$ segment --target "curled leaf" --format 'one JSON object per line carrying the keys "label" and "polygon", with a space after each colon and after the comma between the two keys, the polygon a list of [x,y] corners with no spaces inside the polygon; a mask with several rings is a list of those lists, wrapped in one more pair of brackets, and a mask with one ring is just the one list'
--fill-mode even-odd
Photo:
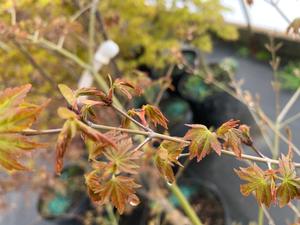
{"label": "curled leaf", "polygon": [[166,129],[168,128],[167,124],[168,120],[167,119],[159,109],[158,107],[151,105],[147,104],[142,107],[142,110],[144,110],[146,116],[154,125],[155,127],[158,124],[162,126]]}
{"label": "curled leaf", "polygon": [[66,100],[70,106],[71,106],[75,109],[77,109],[77,101],[74,91],[68,87],[69,86],[63,84],[59,84],[58,87],[61,93]]}
{"label": "curled leaf", "polygon": [[64,155],[72,139],[76,134],[76,121],[74,120],[67,120],[64,124],[60,133],[58,136],[56,147],[56,163],[55,168],[56,174],[60,174],[62,170],[63,166],[63,161]]}
{"label": "curled leaf", "polygon": [[119,78],[115,80],[112,87],[113,89],[119,91],[123,94],[129,99],[132,99],[132,93],[130,92],[134,92],[135,95],[140,95],[141,91],[141,90],[137,88],[131,83],[125,80]]}

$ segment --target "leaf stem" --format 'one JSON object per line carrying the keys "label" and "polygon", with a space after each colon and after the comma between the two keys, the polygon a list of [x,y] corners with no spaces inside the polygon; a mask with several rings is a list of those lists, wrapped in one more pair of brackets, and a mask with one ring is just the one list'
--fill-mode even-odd
{"label": "leaf stem", "polygon": [[189,218],[193,225],[203,225],[199,218],[198,217],[194,210],[189,203],[186,198],[183,194],[180,189],[177,185],[176,183],[172,183],[174,184],[170,185],[170,188],[173,194],[175,195],[179,202],[182,208],[186,214]]}

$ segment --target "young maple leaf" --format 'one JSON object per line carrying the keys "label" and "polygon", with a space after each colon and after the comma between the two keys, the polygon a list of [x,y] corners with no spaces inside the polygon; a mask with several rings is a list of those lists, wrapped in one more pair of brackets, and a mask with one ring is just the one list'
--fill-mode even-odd
{"label": "young maple leaf", "polygon": [[48,100],[43,106],[38,106],[33,104],[25,103],[24,99],[32,86],[29,84],[19,87],[6,89],[0,93],[0,165],[8,170],[23,170],[28,169],[18,162],[18,158],[26,151],[32,150],[39,147],[44,147],[45,145],[33,142],[28,140],[25,136],[14,134],[12,133],[20,132],[29,128],[37,118],[40,113],[48,103]]}
{"label": "young maple leaf", "polygon": [[230,119],[230,120],[224,123],[218,128],[216,132],[218,136],[222,136],[227,133],[230,129],[235,128],[239,126],[240,122],[241,121],[237,120]]}
{"label": "young maple leaf", "polygon": [[155,125],[153,126],[157,126],[157,124],[161,125],[162,126],[166,129],[168,129],[167,122],[168,124],[168,120],[167,119],[159,109],[158,107],[152,105],[146,104],[148,105],[143,105],[142,110],[144,111],[147,118],[148,119]]}
{"label": "young maple leaf", "polygon": [[282,180],[278,187],[276,191],[277,198],[279,199],[279,206],[282,207],[289,203],[292,200],[297,197],[300,197],[300,179],[296,174],[295,167],[293,163],[290,158],[283,155],[279,161],[279,172],[282,177]]}
{"label": "young maple leaf", "polygon": [[86,182],[88,189],[89,194],[92,200],[100,204],[104,204],[105,203],[110,202],[117,208],[119,213],[121,214],[124,212],[126,204],[129,203],[135,207],[139,202],[139,198],[135,195],[136,191],[135,189],[140,187],[134,180],[133,178],[119,175],[120,176],[113,176],[108,179],[103,179],[96,171],[92,171],[92,172],[85,176]]}
{"label": "young maple leaf", "polygon": [[184,137],[185,140],[190,140],[191,142],[189,146],[189,151],[190,155],[189,158],[192,159],[197,156],[197,161],[199,161],[205,157],[207,155],[213,150],[219,155],[221,155],[221,150],[222,150],[220,142],[218,140],[217,136],[215,132],[211,132],[206,126],[198,124],[193,124],[189,125],[186,125],[191,128],[187,132]]}
{"label": "young maple leaf", "polygon": [[62,84],[59,84],[58,87],[61,93],[65,99],[71,107],[77,110],[78,108],[77,103],[77,99],[74,91],[66,85]]}
{"label": "young maple leaf", "polygon": [[[87,140],[90,142],[87,142],[89,154],[89,160],[95,161],[97,158],[101,156],[106,148],[110,146],[108,143],[99,142],[95,142],[90,140]],[[128,135],[117,131],[112,130],[105,133],[105,136],[109,137],[110,140],[117,145],[117,143],[125,139],[128,139]]]}
{"label": "young maple leaf", "polygon": [[175,180],[175,178],[172,167],[175,164],[182,166],[178,160],[178,158],[181,153],[186,145],[182,143],[180,143],[164,140],[160,145],[156,152],[155,156],[154,157],[154,163],[155,165],[158,169],[161,175],[165,178],[166,178],[169,183],[173,183]]}
{"label": "young maple leaf", "polygon": [[133,91],[135,95],[140,95],[141,91],[140,89],[136,87],[131,83],[125,80],[119,78],[115,80],[113,84],[112,89],[115,90],[119,91],[126,96],[129,100],[132,99],[132,95],[130,91]]}
{"label": "young maple leaf", "polygon": [[275,195],[274,194],[275,192],[274,177],[267,174],[255,164],[254,165],[247,168],[240,168],[240,170],[235,170],[235,171],[240,178],[241,179],[248,182],[248,183],[240,185],[240,189],[241,193],[245,196],[249,196],[250,194],[254,192],[255,194],[256,199],[259,204],[265,204],[268,208],[275,199]]}
{"label": "young maple leaf", "polygon": [[13,108],[19,106],[24,100],[24,99],[31,88],[31,84],[26,84],[26,85],[18,87],[12,88],[8,88],[1,92],[0,93],[0,116],[2,116]]}
{"label": "young maple leaf", "polygon": [[38,148],[44,147],[47,145],[38,143],[29,140],[25,137],[21,135],[15,134],[0,134],[0,165],[4,167],[6,169],[10,171],[11,170],[26,170],[28,169],[17,161],[18,156],[21,156],[23,152],[25,152]]}
{"label": "young maple leaf", "polygon": [[116,142],[116,148],[113,148],[110,146],[105,147],[103,151],[103,155],[105,156],[108,161],[107,165],[105,169],[109,171],[114,174],[118,174],[122,172],[132,174],[137,174],[139,166],[137,162],[141,157],[143,153],[143,152],[139,150],[137,151],[133,151],[132,148],[133,147],[132,140],[129,136],[125,139],[123,138]]}
{"label": "young maple leaf", "polygon": [[56,148],[56,173],[59,175],[63,167],[63,158],[66,151],[71,141],[75,136],[77,131],[79,131],[83,134],[81,135],[87,137],[95,142],[99,142],[104,143],[110,145],[115,148],[116,148],[116,146],[114,142],[109,137],[90,127],[84,123],[80,121],[78,115],[74,112],[64,107],[60,107],[58,110],[58,114],[60,118],[68,120],[64,123],[64,125],[58,137]]}
{"label": "young maple leaf", "polygon": [[241,147],[242,141],[245,141],[247,144],[249,140],[246,140],[246,137],[243,135],[242,130],[236,128],[239,126],[239,121],[237,120],[232,120],[232,119],[224,123],[217,129],[216,133],[218,137],[224,140],[224,147],[227,148],[231,148],[235,155],[240,158],[242,153],[242,151]]}

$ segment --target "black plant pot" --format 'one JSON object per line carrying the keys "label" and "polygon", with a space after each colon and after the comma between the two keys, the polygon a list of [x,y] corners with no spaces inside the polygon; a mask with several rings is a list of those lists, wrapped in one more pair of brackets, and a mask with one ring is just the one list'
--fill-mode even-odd
{"label": "black plant pot", "polygon": [[184,124],[191,123],[193,118],[193,113],[190,106],[188,102],[178,97],[171,97],[162,101],[160,105],[161,110],[165,116],[166,116],[169,121],[169,131],[171,135],[175,135],[182,136],[186,132],[187,128]]}
{"label": "black plant pot", "polygon": [[58,178],[63,187],[55,185],[45,187],[41,194],[40,194],[37,207],[39,212],[40,216],[46,220],[54,220],[58,224],[80,224],[79,220],[78,218],[91,206],[90,201],[87,195],[85,190],[84,179],[84,169],[76,165],[72,165],[67,167],[62,171],[62,175]]}
{"label": "black plant pot", "polygon": [[[227,206],[219,190],[214,184],[204,180],[202,180],[195,176],[188,178],[184,178],[178,181],[178,185],[182,192],[193,208],[203,224],[212,225],[230,225],[230,220]],[[183,212],[178,200],[174,195],[170,195],[169,199],[172,204],[178,208]]]}

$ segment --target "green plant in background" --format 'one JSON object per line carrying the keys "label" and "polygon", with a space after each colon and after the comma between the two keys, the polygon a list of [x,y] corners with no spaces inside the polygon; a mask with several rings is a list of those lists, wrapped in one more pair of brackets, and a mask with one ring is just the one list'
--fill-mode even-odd
{"label": "green plant in background", "polygon": [[280,81],[282,88],[288,90],[297,90],[297,89],[300,85],[300,61],[291,61],[281,69],[278,71],[277,75]]}
{"label": "green plant in background", "polygon": [[[225,23],[221,13],[226,10],[218,0],[206,1],[197,0],[179,1],[172,0],[170,1],[163,0],[149,1],[124,0],[125,1],[112,0],[110,1],[100,1],[100,8],[103,13],[104,20],[111,24],[108,30],[109,36],[120,45],[122,61],[119,62],[121,67],[134,67],[139,64],[143,63],[158,67],[164,67],[166,62],[170,61],[172,56],[172,48],[179,48],[181,43],[189,43],[203,51],[210,52],[213,47],[212,45],[211,34],[215,34],[221,38],[228,40],[233,40],[237,39],[238,35],[235,28]],[[136,56],[140,54],[140,58]]]}

